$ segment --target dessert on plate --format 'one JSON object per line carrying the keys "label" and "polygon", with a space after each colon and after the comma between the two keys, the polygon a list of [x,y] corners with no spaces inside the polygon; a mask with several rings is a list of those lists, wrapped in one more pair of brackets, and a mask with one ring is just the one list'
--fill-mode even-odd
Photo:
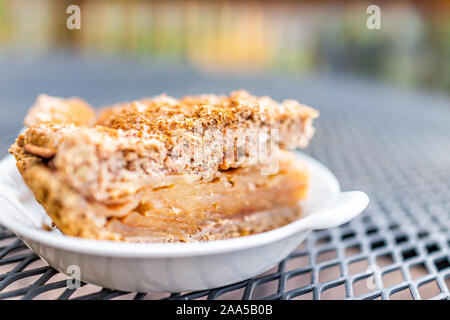
{"label": "dessert on plate", "polygon": [[176,99],[165,95],[109,106],[97,112],[80,98],[66,99],[40,95],[25,119],[26,130],[9,149],[16,159],[18,168],[27,184],[59,230],[67,235],[93,239],[152,242],[180,242],[214,240],[248,235],[274,229],[296,220],[301,214],[301,199],[306,198],[308,186],[308,170],[294,157],[293,149],[306,147],[315,132],[312,123],[319,112],[292,99],[279,103],[268,97],[256,97],[242,90],[226,96],[206,95],[192,96]]}

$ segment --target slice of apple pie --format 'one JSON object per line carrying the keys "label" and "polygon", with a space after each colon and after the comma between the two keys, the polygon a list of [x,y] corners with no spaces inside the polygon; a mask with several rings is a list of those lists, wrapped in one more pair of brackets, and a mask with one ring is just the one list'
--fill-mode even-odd
{"label": "slice of apple pie", "polygon": [[206,95],[192,96],[176,99],[164,95],[105,108],[98,114],[83,100],[76,98],[65,99],[40,95],[25,119],[26,130],[9,149],[17,161],[17,166],[25,181],[58,228],[65,234],[87,238],[129,241],[152,241],[157,242],[200,241],[236,237],[265,231],[282,226],[298,218],[301,213],[300,200],[306,196],[308,185],[308,170],[298,161],[290,150],[307,145],[314,132],[311,121],[319,115],[316,110],[289,99],[280,104],[267,97],[255,97],[244,91],[236,91],[227,96]]}

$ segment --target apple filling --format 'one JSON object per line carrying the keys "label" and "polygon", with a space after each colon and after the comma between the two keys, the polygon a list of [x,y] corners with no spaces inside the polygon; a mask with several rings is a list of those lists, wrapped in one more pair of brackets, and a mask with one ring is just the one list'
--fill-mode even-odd
{"label": "apple filling", "polygon": [[287,223],[297,218],[300,213],[299,200],[305,198],[308,182],[308,177],[306,169],[296,163],[293,154],[285,152],[280,161],[280,170],[274,175],[262,175],[259,166],[245,167],[223,171],[221,176],[210,182],[197,182],[193,184],[187,184],[181,183],[155,189],[144,189],[139,192],[139,204],[128,213],[122,216],[116,215],[108,220],[106,228],[112,232],[120,235],[126,240],[144,240],[148,238],[161,241],[176,241],[207,240],[213,238],[222,238],[251,234],[271,229]]}

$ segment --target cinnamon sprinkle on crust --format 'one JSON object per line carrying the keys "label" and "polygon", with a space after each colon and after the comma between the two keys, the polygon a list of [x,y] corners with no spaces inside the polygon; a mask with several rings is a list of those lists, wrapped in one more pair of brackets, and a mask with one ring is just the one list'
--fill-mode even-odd
{"label": "cinnamon sprinkle on crust", "polygon": [[[105,203],[119,203],[142,188],[150,186],[156,188],[182,181],[210,181],[220,176],[221,171],[244,166],[239,161],[240,153],[248,147],[257,147],[257,141],[247,141],[241,138],[247,132],[253,131],[268,132],[273,129],[279,131],[279,147],[286,150],[306,147],[314,133],[313,121],[318,115],[317,111],[294,100],[285,100],[281,104],[268,97],[256,97],[243,90],[233,92],[228,96],[207,94],[176,99],[165,95],[123,103],[104,108],[97,117],[87,103],[77,98],[64,99],[41,95],[27,116],[28,130],[20,136],[10,150],[21,166],[25,156],[34,156],[38,159],[47,159],[52,168],[73,188],[83,195]],[[218,137],[229,135],[232,146],[218,142]],[[197,162],[194,151],[201,147],[202,159]]]}

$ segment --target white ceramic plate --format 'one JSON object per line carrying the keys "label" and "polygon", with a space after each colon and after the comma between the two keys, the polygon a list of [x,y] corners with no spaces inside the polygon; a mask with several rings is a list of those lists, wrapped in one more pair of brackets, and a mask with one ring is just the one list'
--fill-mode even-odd
{"label": "white ceramic plate", "polygon": [[52,223],[23,181],[15,166],[15,161],[11,156],[0,161],[0,223],[14,232],[35,253],[57,270],[66,273],[69,266],[75,265],[80,268],[82,281],[117,290],[145,292],[178,292],[209,289],[235,283],[255,276],[264,272],[277,264],[299,245],[312,230],[336,227],[352,219],[362,212],[368,204],[369,200],[366,194],[359,191],[341,192],[339,184],[334,175],[324,165],[304,154],[298,152],[298,158],[309,166],[311,183],[308,199],[303,203],[304,217],[288,225],[268,232],[239,238],[199,243],[181,243],[159,244],[125,243],[82,239],[63,235],[58,231],[47,232],[42,229],[43,223]]}

